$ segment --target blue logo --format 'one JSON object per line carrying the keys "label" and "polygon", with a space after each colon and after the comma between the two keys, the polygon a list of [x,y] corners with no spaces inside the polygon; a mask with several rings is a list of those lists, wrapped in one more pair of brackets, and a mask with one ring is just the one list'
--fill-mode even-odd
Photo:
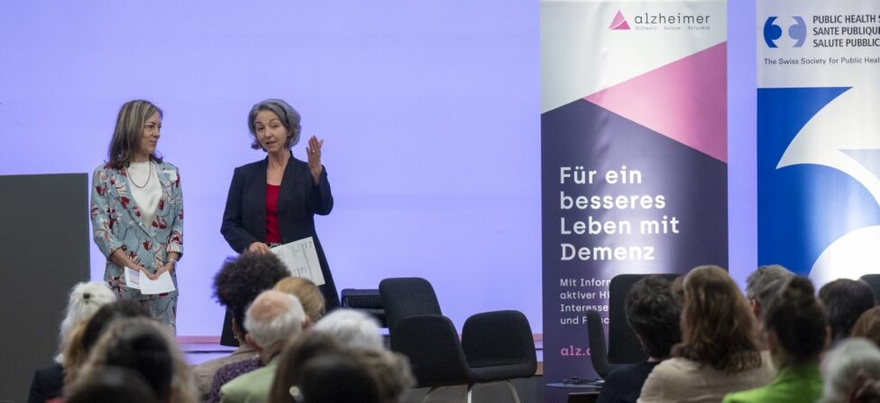
{"label": "blue logo", "polygon": [[[773,48],[778,48],[776,41],[782,38],[783,34],[783,30],[780,26],[776,24],[777,16],[770,16],[765,22],[763,29],[764,40],[768,47]],[[807,37],[807,27],[805,22],[801,16],[791,16],[795,23],[788,27],[788,36],[795,41],[793,48],[802,47]]]}

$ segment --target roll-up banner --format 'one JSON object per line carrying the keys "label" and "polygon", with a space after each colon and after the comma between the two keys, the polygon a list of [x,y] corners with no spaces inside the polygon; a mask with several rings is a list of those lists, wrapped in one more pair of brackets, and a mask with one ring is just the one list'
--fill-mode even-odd
{"label": "roll-up banner", "polygon": [[880,117],[880,1],[758,0],[756,10],[757,45],[758,153],[758,264],[781,264],[802,275],[809,275],[817,288],[836,278],[855,278],[868,273],[880,273]]}
{"label": "roll-up banner", "polygon": [[[541,120],[544,356],[544,378],[547,384],[558,384],[569,378],[596,378],[592,365],[585,321],[586,310],[597,310],[607,321],[609,280],[617,274],[684,273],[696,266],[706,264],[727,265],[727,140],[726,1],[606,1],[542,0],[541,5],[542,111]],[[546,388],[547,401],[565,401],[558,388]]]}

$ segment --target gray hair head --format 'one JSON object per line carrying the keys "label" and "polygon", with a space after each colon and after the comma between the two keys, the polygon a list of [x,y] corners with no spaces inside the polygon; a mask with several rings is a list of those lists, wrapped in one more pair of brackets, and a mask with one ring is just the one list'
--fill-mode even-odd
{"label": "gray hair head", "polygon": [[766,265],[760,267],[748,276],[745,292],[747,299],[756,301],[762,312],[769,307],[772,298],[787,280],[795,276],[792,272],[780,265]]}
{"label": "gray hair head", "polygon": [[256,150],[263,149],[256,135],[255,120],[258,113],[262,111],[268,111],[274,113],[288,132],[284,147],[289,148],[299,143],[301,128],[301,117],[299,113],[287,103],[280,99],[268,99],[255,104],[251,109],[248,116],[248,128],[253,139],[251,147]]}
{"label": "gray hair head", "polygon": [[[59,352],[63,352],[65,348],[68,337],[72,328],[78,324],[87,320],[103,305],[116,301],[116,296],[104,282],[82,282],[75,285],[70,294],[65,316],[60,325],[59,338]],[[56,357],[56,361],[60,363],[63,358],[61,353]]]}
{"label": "gray hair head", "polygon": [[276,344],[285,342],[301,333],[306,319],[306,315],[300,301],[293,295],[274,290],[267,290],[260,294],[253,302],[247,311],[244,323],[250,337],[260,348],[266,348]]}
{"label": "gray hair head", "polygon": [[378,323],[375,319],[362,312],[350,309],[344,309],[340,308],[335,310],[318,321],[313,328],[312,331],[324,333],[329,335],[335,339],[342,347],[347,349],[362,348],[372,348],[383,349],[383,342]]}
{"label": "gray hair head", "polygon": [[822,378],[824,379],[824,393],[820,402],[846,402],[856,386],[857,374],[861,371],[868,379],[880,379],[880,349],[867,339],[859,338],[849,338],[841,341],[833,348],[827,352],[821,367]]}

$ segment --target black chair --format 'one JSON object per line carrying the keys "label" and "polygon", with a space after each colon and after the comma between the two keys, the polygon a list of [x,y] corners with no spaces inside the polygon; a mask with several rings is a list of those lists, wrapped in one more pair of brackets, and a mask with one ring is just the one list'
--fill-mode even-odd
{"label": "black chair", "polygon": [[[627,294],[634,284],[642,278],[652,274],[622,274],[612,278],[609,285],[608,341],[606,346],[604,325],[600,315],[594,311],[587,311],[587,323],[591,362],[598,375],[604,378],[613,370],[623,365],[639,362],[647,358],[636,335],[629,326],[626,316],[625,300]],[[661,274],[672,282],[679,274]]]}
{"label": "black chair", "polygon": [[465,397],[469,403],[472,398],[472,390],[475,384],[504,381],[508,386],[515,401],[520,401],[510,379],[523,378],[534,376],[537,366],[537,362],[533,337],[528,320],[521,312],[511,310],[490,312],[473,315],[466,320],[460,339],[452,322],[442,314],[433,288],[428,281],[420,278],[394,278],[382,280],[379,287],[388,322],[392,350],[406,355],[409,359],[419,387],[430,387],[426,401],[437,388],[447,386],[467,385]]}
{"label": "black chair", "polygon": [[875,305],[880,304],[880,274],[867,274],[860,277],[861,280],[866,282],[870,287],[874,295]]}

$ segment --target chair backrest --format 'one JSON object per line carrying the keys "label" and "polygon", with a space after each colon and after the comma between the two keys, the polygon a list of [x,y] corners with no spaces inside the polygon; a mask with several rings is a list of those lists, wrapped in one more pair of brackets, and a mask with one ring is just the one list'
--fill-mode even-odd
{"label": "chair backrest", "polygon": [[[609,305],[608,346],[607,361],[612,364],[626,364],[638,362],[646,359],[647,357],[635,333],[630,327],[627,319],[625,302],[628,292],[637,281],[651,274],[623,274],[612,277],[609,287]],[[661,274],[672,282],[679,274]]]}
{"label": "chair backrest", "polygon": [[422,278],[389,278],[381,281],[379,287],[380,294],[384,308],[390,336],[393,340],[397,323],[406,318],[422,315],[442,314],[434,289],[428,281]]}
{"label": "chair backrest", "polygon": [[528,320],[521,312],[513,310],[480,313],[469,317],[464,324],[461,338],[463,351],[471,369],[503,366],[507,366],[505,375],[509,378],[530,377],[535,374],[537,362],[534,339]]}
{"label": "chair backrest", "polygon": [[601,316],[596,310],[587,310],[586,317],[590,351],[590,358],[594,369],[600,377],[604,378],[617,366],[609,364],[605,339],[605,331]]}
{"label": "chair backrest", "polygon": [[447,318],[438,314],[407,317],[396,323],[394,333],[391,339],[391,349],[405,355],[409,358],[413,374],[417,379],[419,387],[433,387],[470,384],[472,376],[460,343],[458,334],[452,322]]}
{"label": "chair backrest", "polygon": [[867,274],[860,277],[861,280],[865,281],[869,285],[873,292],[875,301],[875,305],[880,304],[880,274]]}

